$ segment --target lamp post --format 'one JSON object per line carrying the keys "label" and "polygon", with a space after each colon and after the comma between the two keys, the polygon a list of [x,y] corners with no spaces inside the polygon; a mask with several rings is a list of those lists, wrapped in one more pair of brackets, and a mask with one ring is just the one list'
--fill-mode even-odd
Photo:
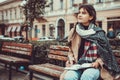
{"label": "lamp post", "polygon": [[[21,4],[22,8],[23,8],[23,12],[26,18],[25,20],[25,24],[27,24],[27,29],[29,29],[30,27],[30,31],[29,34],[31,40],[32,37],[32,30],[34,19],[38,18],[42,18],[45,11],[45,9],[46,5],[45,5],[47,1],[48,0],[23,0]],[[28,34],[26,34],[26,39],[28,39]],[[27,30],[27,31],[28,31],[29,30]],[[27,32],[26,31],[26,33],[27,33]]]}

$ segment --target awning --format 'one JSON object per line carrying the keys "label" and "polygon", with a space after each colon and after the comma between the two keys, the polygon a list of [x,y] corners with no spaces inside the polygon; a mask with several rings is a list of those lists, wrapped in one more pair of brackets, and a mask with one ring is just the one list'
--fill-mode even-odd
{"label": "awning", "polygon": [[17,28],[16,32],[20,32],[21,28],[20,26],[18,27]]}
{"label": "awning", "polygon": [[15,31],[17,27],[15,26],[13,27],[12,28],[12,32],[16,32]]}
{"label": "awning", "polygon": [[12,28],[13,27],[8,27],[7,32],[10,32]]}

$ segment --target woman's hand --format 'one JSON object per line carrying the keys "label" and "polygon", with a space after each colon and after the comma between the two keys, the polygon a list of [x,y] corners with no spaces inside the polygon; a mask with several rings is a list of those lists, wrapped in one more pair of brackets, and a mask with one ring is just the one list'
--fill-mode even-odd
{"label": "woman's hand", "polygon": [[70,60],[66,62],[66,67],[69,67],[74,64],[74,61],[72,60]]}
{"label": "woman's hand", "polygon": [[97,68],[99,67],[99,63],[97,61],[92,63],[92,67]]}

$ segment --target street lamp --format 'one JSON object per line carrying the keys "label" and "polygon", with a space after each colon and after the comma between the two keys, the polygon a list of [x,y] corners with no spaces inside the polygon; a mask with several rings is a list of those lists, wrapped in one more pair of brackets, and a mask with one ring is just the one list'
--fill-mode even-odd
{"label": "street lamp", "polygon": [[[45,5],[47,1],[48,0],[23,0],[21,4],[22,8],[23,8],[23,12],[26,18],[25,20],[25,24],[27,24],[27,29],[29,29],[30,27],[30,32],[29,33],[31,39],[32,37],[32,31],[33,23],[34,19],[41,18],[42,18],[45,11],[45,9],[46,5]],[[28,34],[26,34],[26,35],[28,39]],[[27,31],[28,31],[29,30],[27,30]]]}

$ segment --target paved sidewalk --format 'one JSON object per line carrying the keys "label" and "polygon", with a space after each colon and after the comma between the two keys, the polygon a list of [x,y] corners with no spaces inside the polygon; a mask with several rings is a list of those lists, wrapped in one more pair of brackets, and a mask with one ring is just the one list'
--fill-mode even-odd
{"label": "paved sidewalk", "polygon": [[[22,72],[17,72],[13,70],[12,79],[13,80],[29,80],[27,74],[21,73]],[[8,70],[7,70],[4,68],[0,67],[0,80],[8,80]],[[33,80],[38,80],[34,78]],[[39,78],[39,80],[40,80],[40,79]]]}
{"label": "paved sidewalk", "polygon": [[[16,72],[14,69],[12,75],[12,80],[29,80],[28,76],[29,78],[29,74],[20,72]],[[3,67],[0,66],[0,80],[8,80],[8,70],[7,70]],[[49,78],[39,75],[35,75],[40,78],[35,78],[34,76],[33,80],[51,80],[53,79]]]}

